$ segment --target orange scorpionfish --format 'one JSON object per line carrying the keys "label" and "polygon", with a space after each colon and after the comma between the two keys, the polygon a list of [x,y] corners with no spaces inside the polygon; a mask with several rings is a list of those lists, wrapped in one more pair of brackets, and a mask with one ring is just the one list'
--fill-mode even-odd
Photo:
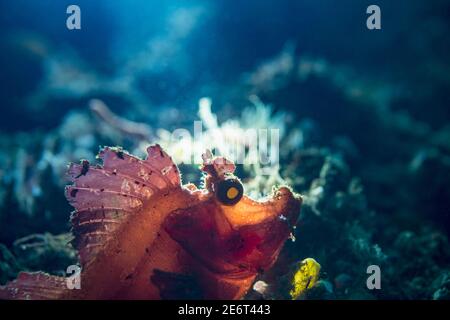
{"label": "orange scorpionfish", "polygon": [[180,298],[205,299],[240,299],[245,295],[258,275],[272,266],[298,217],[302,199],[287,187],[279,187],[267,200],[255,201],[245,195],[242,184],[234,174],[235,165],[222,157],[212,157],[210,151],[203,155],[204,186],[199,190],[194,184],[182,185],[179,170],[172,160],[158,144],[147,148],[148,157],[142,160],[117,148],[104,147],[99,154],[104,166],[92,166],[85,160],[79,164],[71,164],[67,172],[74,184],[66,187],[66,198],[75,209],[71,217],[74,247],[78,250],[81,268],[79,289],[68,289],[66,278],[39,272],[31,273],[21,272],[16,280],[0,287],[0,298],[7,299],[176,299]]}

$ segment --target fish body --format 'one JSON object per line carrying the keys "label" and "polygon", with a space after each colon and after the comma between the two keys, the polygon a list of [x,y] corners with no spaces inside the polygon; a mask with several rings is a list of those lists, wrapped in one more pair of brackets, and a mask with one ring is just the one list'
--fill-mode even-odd
{"label": "fish body", "polygon": [[144,161],[118,148],[104,148],[99,154],[104,166],[91,166],[87,161],[69,166],[68,174],[74,184],[66,187],[66,198],[75,209],[71,217],[73,244],[78,251],[82,270],[80,275],[81,289],[71,290],[67,288],[66,279],[42,273],[20,273],[17,279],[0,288],[0,298],[7,299],[198,299],[240,299],[245,295],[259,273],[263,272],[272,266],[290,233],[290,225],[294,225],[300,212],[301,198],[286,187],[279,187],[271,197],[263,201],[255,201],[245,195],[239,179],[233,175],[235,168],[233,163],[223,158],[205,154],[202,169],[205,173],[204,187],[199,189],[193,184],[182,185],[178,168],[158,144],[147,148],[148,156]]}

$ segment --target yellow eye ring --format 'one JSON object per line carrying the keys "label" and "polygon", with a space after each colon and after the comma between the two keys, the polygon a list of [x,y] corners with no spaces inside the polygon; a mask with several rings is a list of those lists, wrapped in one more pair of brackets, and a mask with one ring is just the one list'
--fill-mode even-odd
{"label": "yellow eye ring", "polygon": [[228,188],[227,193],[226,191],[227,198],[231,200],[235,198],[239,195],[239,191],[236,187],[232,186],[233,187]]}

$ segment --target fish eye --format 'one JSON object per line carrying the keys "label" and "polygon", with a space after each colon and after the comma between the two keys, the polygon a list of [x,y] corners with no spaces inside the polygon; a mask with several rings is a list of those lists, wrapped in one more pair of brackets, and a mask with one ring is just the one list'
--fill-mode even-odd
{"label": "fish eye", "polygon": [[238,179],[234,178],[229,178],[231,179],[226,179],[219,182],[215,185],[215,191],[216,197],[222,204],[227,205],[233,205],[237,203],[242,198],[243,194],[243,185]]}

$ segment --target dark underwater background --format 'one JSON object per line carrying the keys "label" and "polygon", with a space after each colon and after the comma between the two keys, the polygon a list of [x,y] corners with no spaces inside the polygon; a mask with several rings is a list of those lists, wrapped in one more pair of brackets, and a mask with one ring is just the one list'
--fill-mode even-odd
{"label": "dark underwater background", "polygon": [[[41,270],[62,275],[67,266],[76,262],[76,252],[70,247],[69,218],[72,209],[64,198],[65,170],[68,163],[86,159],[94,161],[100,145],[118,145],[142,157],[146,145],[157,142],[176,153],[178,146],[170,146],[166,134],[177,128],[193,129],[193,121],[208,118],[198,112],[199,99],[207,97],[220,129],[232,128],[238,134],[240,126],[281,129],[280,168],[271,168],[262,176],[253,168],[238,168],[249,194],[265,194],[277,183],[286,182],[305,198],[294,241],[287,241],[276,267],[260,278],[273,288],[266,293],[250,292],[247,298],[288,299],[290,278],[299,261],[311,257],[321,264],[320,281],[301,298],[308,299],[450,299],[450,75],[450,2],[443,0],[384,0],[204,1],[13,0],[0,2],[0,285],[14,278],[20,270]],[[381,7],[382,30],[368,30],[366,9],[371,3]],[[68,30],[66,9],[71,3],[81,7],[81,30]],[[366,287],[367,267],[374,264],[381,268],[381,290],[370,290]],[[182,164],[183,180],[198,183],[200,177],[195,165]],[[124,129],[122,120],[132,121],[129,130]]]}

